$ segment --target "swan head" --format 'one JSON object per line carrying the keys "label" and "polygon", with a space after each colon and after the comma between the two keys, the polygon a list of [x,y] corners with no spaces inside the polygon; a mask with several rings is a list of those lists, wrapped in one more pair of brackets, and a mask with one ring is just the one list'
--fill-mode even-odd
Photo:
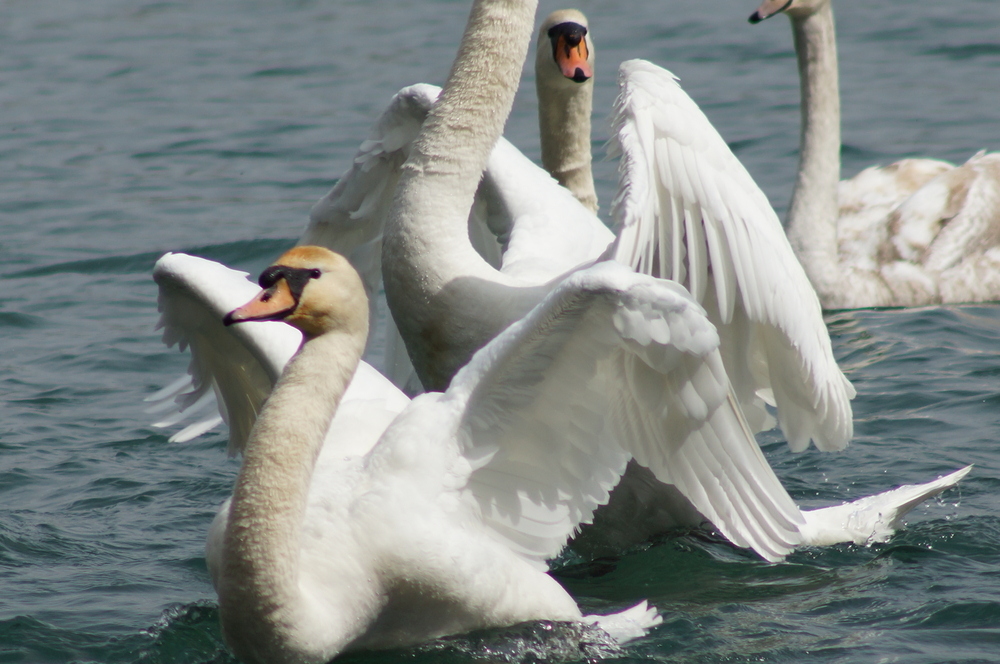
{"label": "swan head", "polygon": [[539,80],[544,79],[555,85],[562,83],[582,84],[592,80],[594,72],[594,48],[589,33],[588,21],[583,13],[573,9],[555,11],[547,16],[540,26],[536,54],[536,69]]}
{"label": "swan head", "polygon": [[360,277],[346,258],[325,248],[313,246],[298,246],[288,251],[262,272],[258,282],[263,290],[248,303],[226,314],[224,325],[250,321],[283,321],[302,331],[306,338],[313,338],[329,332],[338,331],[366,337],[368,329],[368,300]]}
{"label": "swan head", "polygon": [[779,13],[784,13],[793,18],[804,17],[813,14],[823,6],[828,4],[830,0],[764,0],[758,8],[748,19],[750,23],[758,23]]}

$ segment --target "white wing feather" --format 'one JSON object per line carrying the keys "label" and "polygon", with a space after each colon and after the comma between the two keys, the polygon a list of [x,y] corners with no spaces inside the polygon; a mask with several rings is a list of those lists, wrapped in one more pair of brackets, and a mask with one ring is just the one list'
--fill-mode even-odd
{"label": "white wing feather", "polygon": [[767,424],[766,402],[777,407],[778,420],[793,451],[806,449],[811,438],[822,450],[842,450],[853,436],[853,417],[850,402],[856,392],[836,364],[817,297],[790,246],[779,221],[765,196],[696,104],[685,94],[671,73],[642,60],[623,62],[619,75],[621,90],[616,105],[610,155],[620,155],[619,192],[612,206],[618,234],[615,258],[641,272],[676,279],[694,293],[720,330],[724,362],[740,402],[756,429]]}
{"label": "white wing feather", "polygon": [[723,534],[739,545],[752,547],[768,560],[778,560],[800,542],[801,514],[767,464],[731,396],[717,348],[718,336],[699,305],[678,285],[636,274],[621,264],[606,262],[571,275],[525,318],[511,326],[475,356],[455,377],[444,399],[466,401],[459,437],[474,469],[466,490],[485,520],[513,548],[539,566],[560,551],[568,538],[604,503],[633,455],[663,482],[675,484]]}
{"label": "white wing feather", "polygon": [[500,271],[526,283],[545,283],[601,256],[613,242],[614,236],[598,217],[581,204],[569,190],[562,186],[546,171],[535,164],[502,137],[492,151],[477,195],[485,200],[492,213],[491,228],[501,240],[503,250]]}
{"label": "white wing feather", "polygon": [[[178,343],[181,350],[190,347],[189,375],[147,399],[156,402],[155,409],[173,412],[156,426],[172,426],[186,419],[196,420],[170,439],[183,442],[203,433],[224,419],[230,425],[229,451],[232,456],[241,452],[258,413],[288,361],[301,344],[302,334],[283,322],[261,322],[250,325],[223,326],[224,315],[249,301],[260,290],[245,274],[209,260],[184,254],[168,253],[156,262],[153,275],[159,287],[159,302],[164,342],[169,346]],[[409,399],[371,366],[362,362],[341,401],[337,416],[341,430],[376,427],[352,423],[355,418],[366,417],[387,423],[389,417],[399,412],[409,403]],[[361,446],[371,446],[378,436],[367,430]],[[210,416],[201,413],[210,408]]]}
{"label": "white wing feather", "polygon": [[[283,323],[264,323],[258,326],[236,326],[228,330],[221,322],[225,314],[250,300],[260,289],[242,272],[232,270],[212,261],[183,254],[169,253],[158,259],[152,275],[159,287],[158,303],[161,314],[159,326],[164,329],[163,340],[169,346],[178,343],[181,351],[190,346],[189,383],[169,394],[162,391],[150,399],[176,408],[175,415],[157,424],[161,426],[172,425],[189,416],[197,416],[199,411],[187,409],[199,401],[210,404],[213,396],[222,404],[217,410],[230,427],[230,453],[235,454],[241,451],[259,410],[288,360],[301,344],[301,333]],[[197,420],[171,439],[184,441],[198,435],[218,423],[219,415],[212,414]]]}

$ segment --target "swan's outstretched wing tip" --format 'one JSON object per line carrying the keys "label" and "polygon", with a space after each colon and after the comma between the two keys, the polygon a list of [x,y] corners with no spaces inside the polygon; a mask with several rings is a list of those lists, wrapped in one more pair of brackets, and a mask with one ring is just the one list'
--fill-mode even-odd
{"label": "swan's outstretched wing tip", "polygon": [[888,491],[849,502],[824,508],[802,511],[807,523],[803,530],[806,544],[818,546],[847,542],[863,545],[886,541],[901,526],[906,515],[919,504],[953,487],[970,473],[974,465],[969,465],[923,484],[904,485]]}
{"label": "swan's outstretched wing tip", "polygon": [[[160,258],[154,267],[153,277],[159,287],[158,299],[166,344],[190,348],[191,356],[188,373],[149,398],[156,412],[168,411],[155,425],[166,429],[187,420],[196,419],[172,437],[177,441],[189,440],[213,428],[222,420],[230,423],[230,447],[238,451],[256,416],[256,412],[285,363],[301,342],[301,334],[280,322],[225,328],[222,322],[225,313],[249,300],[259,289],[243,272],[231,269],[213,261],[181,253],[169,253]],[[216,411],[206,417],[205,411]]]}

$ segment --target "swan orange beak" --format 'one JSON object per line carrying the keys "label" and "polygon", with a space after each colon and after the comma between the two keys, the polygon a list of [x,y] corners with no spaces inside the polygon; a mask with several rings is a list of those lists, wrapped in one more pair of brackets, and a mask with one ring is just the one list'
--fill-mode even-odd
{"label": "swan orange beak", "polygon": [[579,38],[574,45],[565,35],[559,35],[554,46],[554,54],[556,62],[563,76],[578,83],[582,83],[593,77],[593,69],[588,61],[589,53],[586,41]]}
{"label": "swan orange beak", "polygon": [[764,20],[778,13],[785,11],[791,5],[794,0],[764,0],[755,12],[748,19],[750,23],[755,24]]}
{"label": "swan orange beak", "polygon": [[227,326],[244,321],[273,321],[282,320],[294,311],[298,303],[285,279],[280,279],[269,288],[263,290],[249,302],[227,314],[222,322]]}

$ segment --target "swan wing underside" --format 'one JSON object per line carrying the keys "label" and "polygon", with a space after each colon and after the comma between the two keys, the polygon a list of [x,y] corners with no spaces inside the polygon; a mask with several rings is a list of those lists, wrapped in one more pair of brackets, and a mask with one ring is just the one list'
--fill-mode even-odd
{"label": "swan wing underside", "polygon": [[800,513],[767,464],[733,400],[717,349],[718,336],[699,305],[677,284],[640,275],[615,262],[605,262],[571,275],[525,318],[511,326],[481,351],[455,377],[444,399],[467,399],[459,431],[463,454],[473,469],[464,494],[493,530],[516,551],[539,566],[559,552],[569,538],[609,497],[631,457],[650,468],[660,481],[676,485],[704,516],[735,544],[752,547],[767,559],[779,559],[800,541]]}
{"label": "swan wing underside", "polygon": [[152,274],[159,288],[158,301],[161,316],[159,326],[163,328],[163,340],[168,346],[179,345],[180,351],[190,347],[191,357],[188,375],[148,399],[155,403],[151,410],[167,411],[157,425],[167,427],[189,422],[182,430],[172,436],[171,440],[186,441],[225,421],[230,428],[229,450],[232,455],[241,451],[261,407],[288,360],[301,344],[301,333],[284,323],[266,322],[225,327],[222,322],[225,314],[250,300],[260,290],[245,274],[205,259],[178,253],[169,253],[158,259]]}
{"label": "swan wing underside", "polygon": [[768,425],[764,403],[776,406],[778,421],[792,449],[804,450],[812,439],[820,449],[835,450],[845,447],[854,433],[851,400],[856,392],[836,364],[818,300],[767,198],[692,99],[683,91],[671,73],[642,60],[623,63],[619,74],[620,94],[615,107],[613,136],[608,153],[619,158],[619,192],[612,206],[618,236],[614,257],[640,272],[674,280],[686,286],[705,307],[723,338],[724,360],[736,394],[756,429]]}
{"label": "swan wing underside", "polygon": [[570,191],[561,185],[546,171],[534,163],[502,137],[492,151],[477,196],[487,204],[489,228],[499,241],[503,252],[500,269],[504,274],[529,283],[545,283],[601,256],[613,242],[614,236],[598,217],[579,202]]}

